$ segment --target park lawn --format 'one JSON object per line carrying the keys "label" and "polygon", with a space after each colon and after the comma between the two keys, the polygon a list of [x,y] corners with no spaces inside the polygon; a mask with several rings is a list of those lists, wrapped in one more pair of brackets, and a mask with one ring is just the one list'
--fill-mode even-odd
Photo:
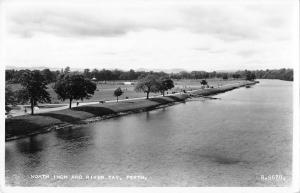
{"label": "park lawn", "polygon": [[[113,94],[115,89],[119,87],[125,92],[119,98],[120,100],[128,98],[139,98],[147,96],[142,92],[138,92],[134,91],[134,85],[125,85],[122,83],[126,81],[108,81],[105,83],[102,82],[97,84],[97,88],[93,96],[89,99],[85,99],[78,102],[90,102],[101,101],[116,100]],[[180,80],[174,80],[174,88],[168,91],[168,93],[177,92],[184,90],[188,91],[193,90],[201,89],[200,81],[203,79],[182,79]],[[239,82],[242,82],[242,80],[230,79],[226,80],[214,78],[215,79],[206,79],[210,86],[216,87]],[[53,89],[54,83],[50,83],[47,90],[49,92],[51,99],[51,104],[68,104],[68,101],[62,101],[57,98],[57,95]],[[21,84],[9,84],[13,91],[17,90],[21,88]],[[150,96],[155,96],[160,95],[160,93],[150,93]]]}

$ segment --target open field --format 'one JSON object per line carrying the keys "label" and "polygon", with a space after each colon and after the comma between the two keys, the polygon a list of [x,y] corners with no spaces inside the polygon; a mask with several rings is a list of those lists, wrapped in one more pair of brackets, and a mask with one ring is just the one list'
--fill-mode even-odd
{"label": "open field", "polygon": [[[124,92],[124,94],[118,98],[121,99],[125,99],[126,97],[130,98],[134,98],[145,97],[145,93],[138,92],[134,91],[134,85],[123,85],[124,81],[107,81],[106,83],[102,82],[97,83],[97,89],[94,95],[89,99],[85,99],[79,102],[92,102],[112,100],[117,99],[113,95],[114,90],[120,86]],[[201,87],[200,80],[183,79],[181,80],[174,80],[174,88],[169,91],[169,93],[175,92],[179,92],[183,89],[187,90],[187,91],[191,90],[200,89]],[[215,87],[241,82],[242,80],[231,79],[227,80],[219,79],[206,79],[209,85]],[[51,104],[68,104],[68,101],[62,101],[58,99],[56,94],[53,88],[54,83],[48,84],[48,91],[51,97]],[[21,84],[6,84],[11,86],[12,90],[17,90],[21,88]],[[150,96],[155,96],[160,95],[160,93],[150,93]]]}

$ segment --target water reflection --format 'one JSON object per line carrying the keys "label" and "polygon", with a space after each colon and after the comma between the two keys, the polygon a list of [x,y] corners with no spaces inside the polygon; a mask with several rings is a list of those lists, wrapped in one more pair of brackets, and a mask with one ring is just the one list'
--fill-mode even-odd
{"label": "water reflection", "polygon": [[54,132],[55,140],[54,142],[62,155],[62,159],[66,162],[70,161],[70,159],[69,155],[80,155],[85,154],[88,150],[94,146],[94,130],[90,129],[89,130],[88,124],[84,126],[75,128],[66,128],[60,129]]}
{"label": "water reflection", "polygon": [[45,145],[46,145],[47,141],[39,136],[32,136],[18,141],[18,143],[16,143],[16,149],[20,152],[26,154],[33,154],[43,150]]}
{"label": "water reflection", "polygon": [[89,139],[93,137],[93,131],[89,129],[87,131],[86,129],[87,127],[85,126],[81,126],[83,127],[71,128],[72,127],[60,129],[55,132],[55,136],[60,139],[62,140],[69,141],[78,141],[85,140]]}
{"label": "water reflection", "polygon": [[166,107],[162,107],[164,108],[155,109],[157,110],[149,111],[145,112],[146,117],[146,121],[150,121],[154,119],[158,119],[156,118],[162,115],[167,111]]}

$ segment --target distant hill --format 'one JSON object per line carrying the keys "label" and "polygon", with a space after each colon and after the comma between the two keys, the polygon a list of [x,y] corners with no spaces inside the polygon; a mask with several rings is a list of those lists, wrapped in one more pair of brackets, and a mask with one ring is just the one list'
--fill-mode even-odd
{"label": "distant hill", "polygon": [[162,71],[168,73],[178,73],[182,71],[187,71],[187,70],[179,68],[169,69],[161,69],[155,68],[151,69],[143,68],[139,68],[135,71],[143,71],[147,72],[151,71],[156,72],[160,72]]}
{"label": "distant hill", "polygon": [[57,68],[45,67],[41,66],[37,67],[23,67],[9,66],[5,66],[5,69],[10,70],[8,69],[21,70],[26,70],[24,69],[33,70],[40,70],[47,69],[47,68],[51,70],[52,71],[61,70],[61,68]]}
{"label": "distant hill", "polygon": [[[44,67],[46,66],[29,67],[18,67],[9,65],[4,67],[6,68],[4,69],[11,70],[9,69],[20,70],[26,70],[24,69],[33,70],[39,70],[48,69],[52,71],[57,71],[57,70],[61,71],[60,70],[65,68],[67,66],[65,66],[62,68]],[[81,68],[71,68],[72,71],[83,71],[83,69]]]}
{"label": "distant hill", "polygon": [[[19,70],[23,70],[27,69],[32,70],[40,70],[47,69],[47,68],[51,70],[52,71],[60,70],[63,68],[56,68],[43,66],[33,67],[18,67],[10,65],[4,67],[8,70],[10,69]],[[160,72],[162,71],[168,73],[178,73],[182,71],[187,71],[184,69],[175,68],[173,69],[156,69],[158,68],[151,69],[143,68],[139,68],[137,69],[133,69],[136,71],[141,71],[150,72],[148,71]],[[82,71],[85,69],[83,68],[72,68],[71,66],[71,70],[74,71]],[[99,70],[104,69],[102,68],[96,68]],[[106,70],[115,70],[111,68]],[[93,68],[89,70],[93,70],[95,68]],[[62,67],[65,68],[66,66]],[[128,70],[123,70],[126,71]]]}

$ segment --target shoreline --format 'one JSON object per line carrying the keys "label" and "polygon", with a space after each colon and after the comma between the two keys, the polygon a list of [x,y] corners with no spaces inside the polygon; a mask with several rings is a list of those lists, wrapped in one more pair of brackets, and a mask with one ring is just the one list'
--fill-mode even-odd
{"label": "shoreline", "polygon": [[225,85],[221,87],[189,91],[185,93],[179,93],[171,95],[150,98],[148,99],[143,99],[123,101],[118,103],[109,103],[85,105],[73,108],[32,115],[25,115],[11,118],[5,120],[5,141],[10,141],[52,131],[64,128],[77,127],[83,124],[87,124],[115,117],[123,116],[134,113],[138,113],[152,110],[184,102],[189,98],[213,95],[225,92],[238,88],[256,84],[257,82],[244,81],[242,82],[229,85]]}

